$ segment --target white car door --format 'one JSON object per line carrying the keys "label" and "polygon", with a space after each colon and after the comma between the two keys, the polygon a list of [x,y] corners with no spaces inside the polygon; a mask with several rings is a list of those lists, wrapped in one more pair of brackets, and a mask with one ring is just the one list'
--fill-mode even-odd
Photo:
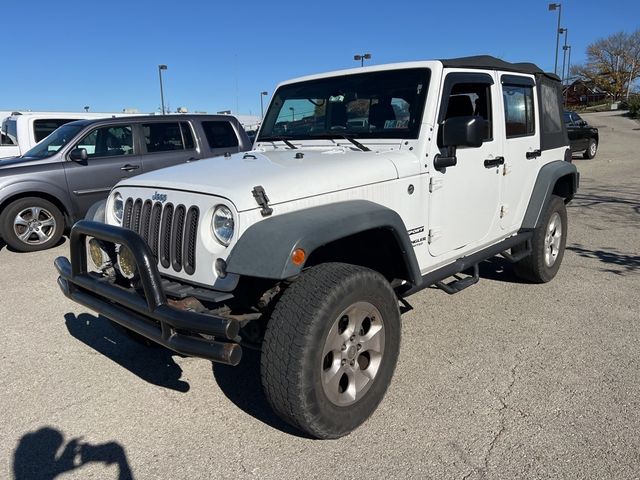
{"label": "white car door", "polygon": [[[459,147],[456,153],[457,165],[440,170],[433,168],[430,188],[428,241],[430,254],[436,258],[473,244],[479,244],[491,238],[498,227],[498,210],[500,197],[502,150],[502,141],[493,127],[493,118],[500,118],[499,102],[500,92],[492,72],[481,73],[455,72],[446,75],[443,84],[438,116],[438,124],[451,117],[479,116],[489,122],[489,127],[482,145],[478,147]],[[440,154],[446,154],[445,148],[440,148]]]}
{"label": "white car door", "polygon": [[500,75],[501,98],[501,107],[504,113],[504,126],[505,130],[504,147],[505,164],[503,168],[503,181],[501,201],[501,227],[508,232],[518,230],[522,218],[527,207],[541,161],[539,128],[540,122],[536,115],[537,95],[533,76],[506,74]]}

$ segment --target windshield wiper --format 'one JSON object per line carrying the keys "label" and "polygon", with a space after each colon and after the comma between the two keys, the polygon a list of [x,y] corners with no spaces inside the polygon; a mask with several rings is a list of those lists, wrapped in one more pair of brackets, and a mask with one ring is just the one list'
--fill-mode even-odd
{"label": "windshield wiper", "polygon": [[370,151],[370,149],[356,140],[352,137],[348,135],[344,134],[335,134],[335,135],[345,139],[352,143],[352,144],[358,148],[363,151]]}
{"label": "windshield wiper", "polygon": [[362,151],[370,151],[370,149],[356,140],[350,135],[339,133],[334,132],[321,135],[312,135],[316,138],[330,139],[334,139],[337,137],[347,140],[355,146]]}
{"label": "windshield wiper", "polygon": [[292,149],[297,149],[297,147],[289,141],[286,137],[282,136],[270,136],[266,137],[259,137],[258,142],[264,141],[269,142],[277,141],[281,141],[286,144],[286,145]]}

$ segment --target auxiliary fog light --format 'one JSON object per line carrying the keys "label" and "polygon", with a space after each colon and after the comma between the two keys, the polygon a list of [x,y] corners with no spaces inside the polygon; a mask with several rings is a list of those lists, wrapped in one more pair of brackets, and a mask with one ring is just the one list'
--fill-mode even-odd
{"label": "auxiliary fog light", "polygon": [[137,273],[137,269],[135,259],[133,254],[130,249],[123,245],[119,247],[117,258],[119,269],[121,273],[125,278],[129,279],[133,279]]}
{"label": "auxiliary fog light", "polygon": [[106,267],[109,262],[109,258],[107,254],[103,249],[99,241],[94,238],[91,238],[88,243],[89,247],[89,253],[92,261],[94,265],[98,270],[102,270]]}

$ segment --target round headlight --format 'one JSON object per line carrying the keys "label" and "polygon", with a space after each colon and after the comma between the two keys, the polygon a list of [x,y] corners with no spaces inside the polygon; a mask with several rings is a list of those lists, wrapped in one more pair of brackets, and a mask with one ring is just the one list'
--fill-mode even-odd
{"label": "round headlight", "polygon": [[98,270],[102,270],[108,262],[108,255],[104,251],[101,246],[99,241],[92,237],[89,241],[89,249],[90,257],[93,263]]}
{"label": "round headlight", "polygon": [[123,276],[128,279],[133,279],[137,273],[137,269],[135,259],[132,252],[128,248],[123,245],[121,245],[119,249],[117,258],[119,269]]}
{"label": "round headlight", "polygon": [[112,205],[112,211],[113,215],[118,222],[122,223],[123,216],[124,204],[121,194],[116,192],[113,198]]}
{"label": "round headlight", "polygon": [[233,236],[235,225],[233,215],[230,209],[223,205],[218,205],[214,211],[212,221],[212,231],[217,241],[223,245],[228,246]]}

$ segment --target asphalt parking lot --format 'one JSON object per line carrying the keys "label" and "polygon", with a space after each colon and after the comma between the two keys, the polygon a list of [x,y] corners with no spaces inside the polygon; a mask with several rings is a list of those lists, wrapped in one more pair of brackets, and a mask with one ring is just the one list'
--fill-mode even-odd
{"label": "asphalt parking lot", "polygon": [[272,415],[260,391],[256,354],[248,354],[239,368],[213,366],[206,361],[175,356],[160,348],[144,349],[111,327],[108,323],[64,298],[56,286],[52,259],[69,251],[66,243],[50,251],[22,255],[0,248],[0,305],[2,374],[0,378],[0,478],[162,478],[470,478],[638,478],[640,464],[640,196],[640,124],[612,112],[583,116],[600,129],[601,147],[595,160],[574,159],[581,173],[581,191],[569,209],[569,237],[564,262],[556,280],[543,286],[518,283],[506,262],[496,259],[481,265],[481,283],[452,297],[430,288],[410,298],[415,310],[403,316],[403,343],[395,378],[382,405],[369,421],[352,435],[336,441],[317,441],[301,437]]}

